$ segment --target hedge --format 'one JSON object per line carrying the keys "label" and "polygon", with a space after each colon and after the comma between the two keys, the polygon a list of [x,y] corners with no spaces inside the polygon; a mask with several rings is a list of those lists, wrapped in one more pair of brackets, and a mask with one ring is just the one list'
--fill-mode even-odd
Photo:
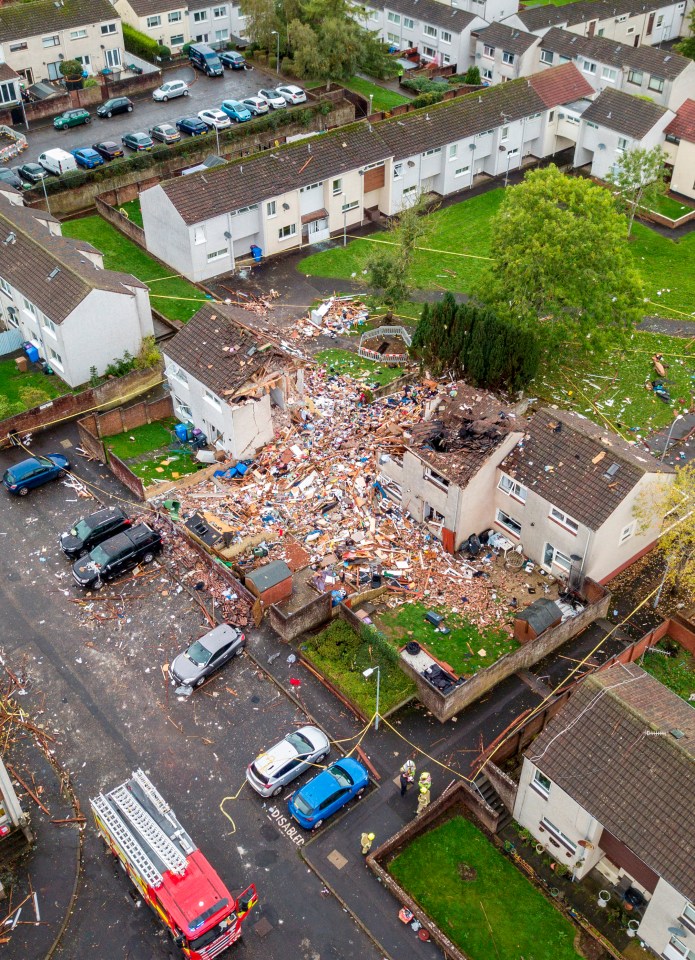
{"label": "hedge", "polygon": [[157,63],[157,58],[159,54],[159,43],[123,21],[122,25],[125,49],[129,52],[153,63]]}

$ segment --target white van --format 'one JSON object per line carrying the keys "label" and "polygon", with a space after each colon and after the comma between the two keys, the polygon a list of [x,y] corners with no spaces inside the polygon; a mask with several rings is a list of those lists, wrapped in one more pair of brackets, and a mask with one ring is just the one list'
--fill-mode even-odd
{"label": "white van", "polygon": [[77,164],[74,157],[66,151],[59,148],[46,151],[38,156],[38,163],[47,171],[58,176],[69,171],[73,171],[77,169]]}

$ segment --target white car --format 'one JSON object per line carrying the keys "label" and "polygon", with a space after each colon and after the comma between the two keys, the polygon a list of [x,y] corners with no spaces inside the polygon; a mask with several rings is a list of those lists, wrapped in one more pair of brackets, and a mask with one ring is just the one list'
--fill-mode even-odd
{"label": "white car", "polygon": [[231,127],[231,120],[224,112],[218,109],[207,109],[199,112],[198,116],[210,129],[225,129]]}
{"label": "white car", "polygon": [[273,88],[271,88],[258,90],[258,97],[266,100],[270,107],[274,109],[279,109],[287,106],[287,101],[279,91]]}
{"label": "white car", "polygon": [[301,88],[295,85],[289,84],[291,85],[282,85],[277,88],[277,92],[281,94],[288,104],[293,105],[301,104],[306,102],[307,98],[305,91]]}
{"label": "white car", "polygon": [[269,106],[268,102],[265,98],[258,96],[253,96],[244,99],[240,102],[251,112],[254,117],[269,113]]}
{"label": "white car", "polygon": [[305,726],[288,734],[284,739],[257,757],[247,768],[246,777],[251,787],[263,797],[278,796],[285,786],[310,767],[324,763],[330,752],[330,742],[323,732],[315,726]]}
{"label": "white car", "polygon": [[189,95],[189,89],[187,83],[182,80],[172,80],[163,84],[158,88],[154,90],[152,96],[155,101],[164,102],[177,97]]}

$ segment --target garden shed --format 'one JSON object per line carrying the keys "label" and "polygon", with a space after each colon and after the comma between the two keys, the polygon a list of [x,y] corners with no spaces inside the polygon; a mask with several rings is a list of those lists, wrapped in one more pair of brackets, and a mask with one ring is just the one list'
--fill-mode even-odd
{"label": "garden shed", "polygon": [[514,637],[521,643],[525,643],[535,639],[546,630],[559,624],[562,619],[562,611],[554,601],[547,598],[539,598],[517,615],[514,624]]}
{"label": "garden shed", "polygon": [[253,595],[259,598],[264,607],[281,601],[289,597],[292,593],[293,586],[291,569],[284,560],[275,560],[265,565],[259,567],[245,576],[245,585]]}

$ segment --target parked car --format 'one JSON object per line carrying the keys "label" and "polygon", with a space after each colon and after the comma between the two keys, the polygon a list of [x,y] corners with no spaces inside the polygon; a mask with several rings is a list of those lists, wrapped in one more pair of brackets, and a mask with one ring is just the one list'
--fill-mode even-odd
{"label": "parked car", "polygon": [[28,162],[12,169],[24,180],[31,184],[39,183],[48,176],[47,172],[39,163]]}
{"label": "parked car", "polygon": [[133,104],[128,97],[116,97],[108,100],[98,107],[96,112],[99,117],[104,118],[109,118],[115,115],[128,112],[129,114],[133,109]]}
{"label": "parked car", "polygon": [[225,623],[216,627],[197,640],[174,659],[169,669],[172,684],[193,687],[202,684],[205,679],[235,656],[242,655],[246,642],[245,635],[236,627]]}
{"label": "parked car", "polygon": [[93,145],[93,149],[105,160],[110,160],[123,157],[124,156],[124,152],[122,148],[117,142],[106,140]]}
{"label": "parked car", "polygon": [[263,97],[253,96],[240,101],[242,105],[246,107],[253,116],[260,116],[269,112],[269,104]]}
{"label": "parked car", "polygon": [[258,90],[258,96],[266,100],[271,108],[276,109],[287,107],[287,100],[279,93],[277,89],[271,88]]}
{"label": "parked car", "polygon": [[243,55],[235,51],[227,51],[219,54],[219,59],[223,65],[232,69],[237,70],[244,69],[246,66],[246,61]]}
{"label": "parked car", "polygon": [[60,148],[56,148],[42,152],[37,158],[40,165],[49,173],[59,176],[65,173],[73,171],[77,169],[77,164],[74,156],[70,153]]}
{"label": "parked car", "polygon": [[190,45],[189,50],[189,60],[192,65],[210,77],[217,76],[222,76],[224,72],[224,68],[219,58],[218,53],[205,43],[195,43]]}
{"label": "parked car", "polygon": [[158,88],[154,90],[152,96],[155,101],[162,102],[166,102],[171,99],[181,96],[189,96],[189,85],[184,81],[179,79],[167,81]]}
{"label": "parked car", "polygon": [[0,181],[1,181],[19,190],[23,188],[23,182],[19,176],[12,169],[0,169]]}
{"label": "parked car", "polygon": [[155,140],[165,143],[174,143],[181,140],[181,135],[171,123],[163,123],[157,125],[150,129],[149,134]]}
{"label": "parked car", "polygon": [[92,169],[104,164],[104,159],[96,150],[90,147],[84,147],[73,150],[72,154],[78,166],[88,169]]}
{"label": "parked car", "polygon": [[53,125],[56,130],[61,130],[80,125],[90,123],[92,117],[87,110],[80,108],[66,111],[62,114],[54,118]]}
{"label": "parked car", "polygon": [[11,493],[21,496],[27,495],[30,490],[58,478],[70,469],[70,462],[64,455],[55,453],[44,456],[30,457],[8,468],[3,475],[3,484]]}
{"label": "parked car", "polygon": [[317,829],[327,819],[348,803],[352,799],[362,794],[369,781],[368,771],[362,764],[351,758],[345,758],[335,762],[311,780],[302,788],[291,796],[288,804],[289,812],[300,825],[306,829]]}
{"label": "parked car", "polygon": [[330,743],[324,732],[314,726],[305,726],[291,732],[282,740],[267,751],[260,754],[247,768],[246,778],[253,789],[263,797],[276,796],[280,794],[285,786],[314,764],[323,763],[330,753]]}
{"label": "parked car", "polygon": [[62,533],[58,541],[62,550],[68,558],[74,561],[103,541],[112,537],[131,526],[132,522],[120,507],[106,507],[78,520],[70,530]]}
{"label": "parked car", "polygon": [[252,116],[248,108],[239,101],[235,100],[224,100],[221,105],[222,111],[232,120],[238,123],[251,120]]}
{"label": "parked car", "polygon": [[225,129],[231,126],[230,118],[222,110],[214,109],[208,109],[199,111],[198,116],[209,129]]}
{"label": "parked car", "polygon": [[208,127],[199,117],[194,116],[179,118],[175,123],[176,129],[183,133],[187,133],[191,136],[198,136],[208,132]]}
{"label": "parked car", "polygon": [[307,99],[306,92],[299,86],[291,84],[278,86],[277,90],[282,96],[288,104],[293,105],[305,103]]}
{"label": "parked car", "polygon": [[73,578],[78,585],[86,589],[100,589],[107,582],[141,563],[151,563],[162,548],[162,540],[161,535],[143,522],[133,526],[97,545],[85,556],[75,562],[72,568]]}
{"label": "parked car", "polygon": [[153,142],[152,138],[143,132],[133,132],[125,135],[120,139],[123,145],[137,152],[150,151],[153,146]]}

